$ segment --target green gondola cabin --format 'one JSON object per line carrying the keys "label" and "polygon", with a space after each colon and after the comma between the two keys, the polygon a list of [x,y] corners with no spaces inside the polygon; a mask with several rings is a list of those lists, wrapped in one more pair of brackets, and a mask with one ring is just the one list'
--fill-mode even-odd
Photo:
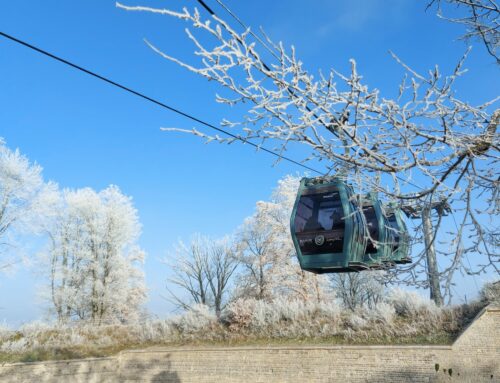
{"label": "green gondola cabin", "polygon": [[358,200],[353,189],[338,177],[318,177],[316,178],[302,178],[290,220],[292,238],[300,265],[303,270],[320,274],[327,273],[350,272],[391,267],[398,263],[411,263],[409,256],[409,236],[399,209],[393,205],[383,206],[374,193]]}

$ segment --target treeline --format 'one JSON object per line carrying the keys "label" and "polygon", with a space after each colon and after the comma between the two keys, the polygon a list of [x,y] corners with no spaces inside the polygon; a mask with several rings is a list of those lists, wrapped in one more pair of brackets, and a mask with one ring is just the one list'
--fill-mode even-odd
{"label": "treeline", "polygon": [[[41,167],[32,163],[17,150],[13,151],[0,140],[0,263],[0,268],[6,270],[20,260],[14,249],[23,247],[15,240],[23,234],[41,235],[47,240],[35,260],[46,279],[45,288],[42,292],[51,313],[60,325],[75,322],[97,325],[113,323],[132,323],[143,320],[148,316],[144,306],[147,293],[142,266],[146,253],[137,245],[141,229],[137,211],[130,197],[125,196],[116,185],[98,192],[90,188],[61,190],[56,184],[43,181]],[[257,202],[253,213],[232,234],[218,240],[197,233],[187,242],[180,241],[172,250],[166,260],[167,288],[171,302],[189,313],[204,307],[222,322],[232,323],[228,318],[254,317],[252,312],[271,308],[284,302],[302,307],[324,307],[334,304],[353,313],[368,310],[386,319],[398,311],[395,301],[387,298],[400,294],[400,298],[415,301],[407,305],[433,305],[417,294],[405,293],[389,288],[387,275],[383,271],[337,274],[328,277],[302,271],[298,264],[289,230],[289,220],[300,178],[293,176],[287,176],[279,181],[269,200]]]}
{"label": "treeline", "polygon": [[61,190],[57,184],[43,180],[41,167],[31,162],[17,150],[13,151],[0,138],[0,269],[5,271],[21,262],[23,245],[19,239],[24,235],[42,235],[46,243],[34,261],[46,279],[45,288],[41,293],[49,304],[50,311],[60,323],[82,320],[98,323],[113,321],[128,321],[137,319],[141,314],[146,297],[146,289],[142,267],[145,254],[137,244],[141,229],[137,212],[130,197],[125,196],[118,187],[112,185],[99,192],[90,188]]}
{"label": "treeline", "polygon": [[301,339],[311,342],[388,343],[449,343],[480,309],[491,302],[500,302],[500,287],[498,283],[485,285],[480,301],[469,305],[441,308],[414,292],[390,288],[383,272],[350,273],[327,276],[303,272],[298,265],[289,231],[289,219],[299,179],[290,175],[279,181],[269,201],[258,201],[255,210],[232,235],[216,240],[197,233],[188,243],[178,242],[166,260],[170,274],[167,285],[171,301],[184,310],[182,314],[161,320],[150,318],[144,307],[147,294],[142,267],[145,253],[137,244],[141,229],[137,212],[130,197],[125,196],[115,185],[98,192],[91,189],[61,190],[56,184],[43,182],[41,168],[16,151],[12,151],[0,140],[0,262],[4,271],[20,260],[12,249],[23,247],[16,239],[25,234],[42,234],[47,241],[35,260],[46,278],[44,296],[55,323],[33,322],[14,330],[0,325],[0,361],[24,361],[97,356],[138,345],[216,342],[235,344],[257,341],[283,341]]}
{"label": "treeline", "polygon": [[[146,253],[137,245],[141,229],[138,215],[130,197],[125,196],[118,187],[112,185],[101,191],[85,188],[76,190],[59,188],[57,184],[43,180],[41,167],[16,150],[10,150],[4,142],[0,140],[0,199],[3,203],[0,218],[0,264],[3,271],[19,262],[22,245],[18,239],[22,235],[42,235],[46,242],[34,261],[45,278],[45,287],[41,292],[53,317],[60,323],[82,321],[100,324],[114,322],[129,323],[145,316],[146,289],[142,267]],[[197,304],[206,305],[218,318],[229,303],[244,299],[271,302],[277,299],[285,299],[319,303],[335,299],[337,295],[329,278],[304,272],[299,267],[289,232],[289,218],[299,181],[298,177],[287,176],[279,182],[269,201],[257,202],[254,214],[246,219],[233,235],[216,240],[199,234],[194,235],[188,243],[180,242],[176,245],[167,260],[170,276],[166,285],[171,299],[179,308],[188,309]],[[383,286],[376,281],[376,273],[353,278],[369,287],[371,299],[366,300],[361,293],[345,301],[349,307],[376,301]]]}

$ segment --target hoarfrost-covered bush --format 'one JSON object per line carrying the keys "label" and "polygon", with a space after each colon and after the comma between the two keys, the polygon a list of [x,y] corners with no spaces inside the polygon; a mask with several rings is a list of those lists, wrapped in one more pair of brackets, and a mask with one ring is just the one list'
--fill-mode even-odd
{"label": "hoarfrost-covered bush", "polygon": [[25,352],[36,346],[36,345],[31,342],[26,338],[19,338],[21,339],[16,339],[2,343],[0,346],[0,352],[13,353],[18,353]]}
{"label": "hoarfrost-covered bush", "polygon": [[481,300],[489,304],[490,303],[500,305],[500,281],[495,281],[497,282],[490,283],[486,283],[481,290],[480,294],[481,298]]}
{"label": "hoarfrost-covered bush", "polygon": [[71,329],[67,334],[66,342],[69,344],[79,346],[84,345],[87,341],[86,337],[75,329]]}
{"label": "hoarfrost-covered bush", "polygon": [[26,352],[43,358],[64,356],[71,357],[98,356],[109,350],[119,350],[128,348],[132,345],[147,347],[153,344],[167,345],[193,342],[198,343],[220,341],[235,343],[259,340],[267,341],[301,339],[308,341],[322,340],[330,343],[333,339],[351,343],[405,343],[422,341],[442,344],[443,339],[452,339],[477,313],[485,304],[480,302],[449,308],[439,308],[416,293],[394,289],[386,300],[370,307],[366,305],[352,310],[343,308],[338,301],[320,302],[291,299],[278,299],[271,301],[248,299],[238,299],[230,303],[219,318],[206,305],[198,305],[176,317],[163,320],[147,320],[129,325],[123,324],[94,325],[93,323],[49,324],[38,322],[26,324],[16,331],[0,328],[0,353],[14,354],[21,358]]}
{"label": "hoarfrost-covered bush", "polygon": [[135,331],[139,340],[143,342],[151,342],[168,339],[172,337],[174,329],[172,325],[169,321],[163,320],[157,321],[148,321],[141,325],[135,325],[134,328]]}
{"label": "hoarfrost-covered bush", "polygon": [[178,328],[181,332],[188,333],[193,333],[208,327],[216,322],[217,318],[213,312],[211,312],[208,306],[201,304],[197,304],[183,314],[176,317],[172,318],[172,324]]}
{"label": "hoarfrost-covered bush", "polygon": [[274,309],[279,316],[280,320],[291,321],[297,321],[301,319],[311,317],[317,310],[317,304],[316,302],[293,299],[277,298],[270,304]]}
{"label": "hoarfrost-covered bush", "polygon": [[320,303],[295,299],[278,298],[272,301],[267,301],[251,299],[242,299],[240,298],[228,305],[221,318],[224,323],[228,324],[232,331],[244,328],[253,328],[260,329],[266,327],[274,326],[281,322],[287,322],[289,327],[294,323],[301,323],[316,317],[334,321],[340,317],[342,310],[336,301],[328,302],[330,303],[320,302]]}
{"label": "hoarfrost-covered bush", "polygon": [[434,316],[438,315],[440,311],[433,301],[425,298],[416,292],[399,289],[393,289],[388,296],[388,303],[392,305],[398,315],[409,317],[415,316],[419,314],[426,314]]}
{"label": "hoarfrost-covered bush", "polygon": [[[44,332],[40,332],[31,336],[39,340],[40,343],[43,343],[43,348],[47,349],[63,347],[71,345],[73,347],[84,346],[92,339],[91,332],[77,328],[61,327],[53,327]],[[103,337],[95,337],[99,340]]]}
{"label": "hoarfrost-covered bush", "polygon": [[280,315],[279,311],[277,311],[275,306],[271,303],[264,301],[258,300],[255,305],[251,323],[253,327],[261,328],[278,323],[280,320]]}
{"label": "hoarfrost-covered bush", "polygon": [[[295,336],[308,336],[307,330],[311,325],[311,321],[328,323],[333,326],[339,319],[343,311],[337,301],[323,302],[306,301],[295,299],[278,298],[272,301],[267,301],[251,299],[239,299],[228,305],[221,318],[222,322],[226,324],[232,332],[244,329],[260,331],[267,328],[273,334],[279,334],[280,337],[292,334]],[[309,323],[305,327],[304,323]]]}
{"label": "hoarfrost-covered bush", "polygon": [[363,329],[367,327],[368,321],[361,316],[356,313],[351,313],[347,318],[346,324],[352,329],[356,331],[359,330]]}
{"label": "hoarfrost-covered bush", "polygon": [[329,302],[322,302],[318,303],[316,307],[317,309],[318,314],[319,314],[326,317],[331,320],[335,321],[339,319],[342,312],[343,311],[341,305],[335,300],[333,300]]}
{"label": "hoarfrost-covered bush", "polygon": [[6,340],[11,336],[12,336],[13,332],[6,324],[2,323],[0,323],[0,342],[2,342]]}
{"label": "hoarfrost-covered bush", "polygon": [[274,300],[272,303],[267,305],[272,307],[277,314],[278,320],[292,321],[296,321],[304,315],[307,303],[297,300],[288,300],[280,297]]}
{"label": "hoarfrost-covered bush", "polygon": [[30,337],[37,336],[50,330],[54,328],[48,323],[40,321],[34,321],[22,325],[19,330],[19,332],[26,336]]}
{"label": "hoarfrost-covered bush", "polygon": [[373,307],[373,309],[367,311],[371,314],[372,319],[380,321],[384,323],[389,324],[393,322],[396,311],[393,305],[385,302],[380,302]]}
{"label": "hoarfrost-covered bush", "polygon": [[330,320],[338,318],[341,312],[340,307],[335,303],[319,303],[294,299],[278,298],[272,301],[257,300],[252,298],[250,299],[244,299],[240,298],[228,305],[222,316],[222,321],[228,324],[231,330],[237,330],[243,328],[262,328],[276,325],[281,322],[288,322],[289,324],[306,321],[316,316],[329,318]]}
{"label": "hoarfrost-covered bush", "polygon": [[231,330],[237,330],[243,328],[249,327],[252,321],[253,314],[257,301],[254,299],[247,299],[239,298],[228,305],[223,312],[221,316],[221,320],[229,325]]}

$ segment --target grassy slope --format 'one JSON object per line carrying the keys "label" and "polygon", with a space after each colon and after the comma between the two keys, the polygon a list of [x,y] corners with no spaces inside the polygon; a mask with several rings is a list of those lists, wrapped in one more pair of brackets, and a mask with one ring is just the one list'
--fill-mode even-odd
{"label": "grassy slope", "polygon": [[91,345],[55,348],[50,349],[38,348],[29,351],[18,353],[10,353],[0,352],[0,363],[30,362],[50,360],[62,360],[112,356],[124,350],[137,349],[152,347],[227,347],[250,346],[323,346],[346,345],[448,345],[453,343],[457,335],[443,331],[433,334],[393,338],[387,337],[380,337],[372,339],[347,339],[341,336],[334,336],[319,338],[281,338],[277,339],[267,338],[255,338],[219,340],[182,341],[160,342],[122,343],[106,347],[100,347]]}
{"label": "grassy slope", "polygon": [[[122,350],[147,348],[152,346],[175,347],[187,346],[193,347],[280,346],[387,345],[449,345],[485,305],[475,303],[451,308],[432,310],[425,308],[407,315],[399,314],[389,321],[373,318],[364,320],[363,325],[355,325],[353,318],[363,314],[354,314],[345,311],[334,319],[316,312],[296,319],[283,319],[263,326],[239,321],[227,322],[209,321],[197,328],[186,327],[182,322],[159,321],[132,326],[123,325],[92,327],[43,328],[29,331],[18,331],[0,338],[0,350],[3,344],[21,342],[22,347],[13,347],[7,352],[0,352],[0,363],[27,362],[50,360],[62,360],[115,355]],[[365,312],[365,316],[373,315]]]}

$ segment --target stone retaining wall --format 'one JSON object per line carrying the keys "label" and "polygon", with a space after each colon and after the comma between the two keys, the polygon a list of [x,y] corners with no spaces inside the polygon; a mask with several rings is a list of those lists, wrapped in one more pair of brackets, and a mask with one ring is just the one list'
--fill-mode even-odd
{"label": "stone retaining wall", "polygon": [[25,382],[33,383],[56,382],[129,382],[210,383],[243,382],[247,383],[274,382],[478,382],[500,382],[500,308],[489,307],[483,310],[474,321],[451,346],[353,346],[305,347],[157,348],[135,351],[124,351],[114,357],[65,361],[7,364],[0,367],[0,382]]}

